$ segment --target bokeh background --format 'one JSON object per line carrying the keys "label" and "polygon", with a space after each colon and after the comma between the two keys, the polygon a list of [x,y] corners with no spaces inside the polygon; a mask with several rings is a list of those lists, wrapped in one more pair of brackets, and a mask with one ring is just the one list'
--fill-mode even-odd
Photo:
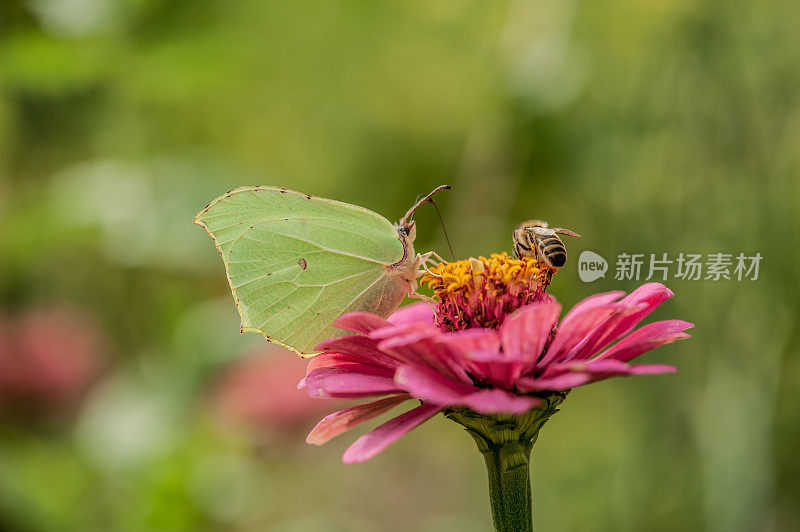
{"label": "bokeh background", "polygon": [[[438,416],[365,465],[343,466],[339,456],[356,435],[347,434],[320,448],[305,445],[304,436],[322,415],[342,405],[310,400],[294,388],[304,363],[252,335],[241,335],[221,263],[209,238],[190,220],[209,200],[240,184],[274,184],[358,204],[396,220],[419,194],[445,182],[455,187],[437,198],[457,257],[510,250],[510,230],[521,220],[538,216],[584,235],[567,241],[572,258],[550,289],[567,306],[596,291],[635,288],[636,281],[613,279],[617,253],[762,253],[758,281],[667,281],[677,295],[652,316],[696,322],[693,339],[654,351],[646,360],[679,365],[679,374],[612,381],[574,391],[542,433],[534,452],[534,509],[538,530],[631,530],[785,531],[800,529],[800,267],[800,33],[800,4],[795,1],[492,1],[440,0],[307,2],[135,0],[3,0],[0,4],[0,531],[259,531],[488,530],[491,525],[483,463],[466,433]],[[419,210],[418,249],[449,254],[432,208]],[[586,248],[608,258],[612,272],[589,285],[578,280],[576,256]]]}

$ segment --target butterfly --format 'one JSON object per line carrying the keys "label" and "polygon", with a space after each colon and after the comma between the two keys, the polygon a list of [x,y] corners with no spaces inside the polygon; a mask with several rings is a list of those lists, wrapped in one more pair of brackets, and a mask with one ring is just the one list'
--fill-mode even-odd
{"label": "butterfly", "polygon": [[433,194],[450,186],[444,184],[414,204],[397,224],[366,208],[273,186],[248,186],[235,189],[214,200],[194,217],[194,221],[208,232],[221,255],[234,300],[241,318],[241,332],[260,332],[267,340],[284,346],[302,355],[313,355],[315,346],[325,339],[346,333],[334,326],[334,321],[345,312],[364,311],[387,317],[398,307],[406,295],[416,296],[417,279],[431,257],[442,260],[436,253],[415,254],[413,246],[417,230],[412,216],[417,207],[430,199]]}

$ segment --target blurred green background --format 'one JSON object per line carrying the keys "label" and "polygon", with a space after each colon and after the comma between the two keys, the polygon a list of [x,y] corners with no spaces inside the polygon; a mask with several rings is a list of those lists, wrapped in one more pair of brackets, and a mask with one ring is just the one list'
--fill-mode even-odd
{"label": "blurred green background", "polygon": [[[320,417],[341,405],[308,399],[294,388],[304,364],[252,335],[241,335],[218,253],[191,217],[214,197],[240,184],[274,184],[362,205],[397,220],[417,195],[445,182],[455,187],[438,198],[457,257],[508,250],[514,224],[535,216],[578,231],[584,238],[567,240],[572,258],[550,289],[567,307],[593,292],[637,287],[638,282],[613,280],[617,253],[762,253],[758,281],[666,281],[677,294],[653,316],[694,321],[693,339],[657,350],[645,359],[680,366],[678,375],[621,379],[575,390],[543,432],[534,451],[534,520],[539,530],[648,530],[772,531],[800,529],[800,311],[798,253],[800,221],[800,6],[796,1],[382,1],[311,2],[132,0],[3,0],[0,4],[0,531],[211,530],[259,531],[488,530],[491,524],[483,463],[470,438],[443,417],[434,418],[364,466],[343,466],[339,456],[357,434],[347,434],[320,448],[305,445],[304,436]],[[449,254],[432,208],[418,211],[418,249]],[[586,248],[609,259],[610,274],[588,285],[578,280],[576,258]]]}

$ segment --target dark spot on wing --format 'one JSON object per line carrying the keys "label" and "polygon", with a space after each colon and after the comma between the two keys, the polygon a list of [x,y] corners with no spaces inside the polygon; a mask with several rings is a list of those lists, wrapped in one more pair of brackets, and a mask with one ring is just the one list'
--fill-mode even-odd
{"label": "dark spot on wing", "polygon": [[298,264],[302,270],[305,270],[307,267],[307,262],[304,258],[300,258],[298,261]]}

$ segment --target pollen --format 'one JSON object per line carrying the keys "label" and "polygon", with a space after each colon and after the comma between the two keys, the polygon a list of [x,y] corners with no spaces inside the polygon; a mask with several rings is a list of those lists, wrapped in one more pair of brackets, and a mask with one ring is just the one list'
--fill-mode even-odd
{"label": "pollen", "polygon": [[481,257],[434,265],[424,274],[421,281],[429,286],[435,293],[463,291],[469,295],[484,281],[496,290],[502,290],[513,285],[529,284],[533,280],[540,280],[542,284],[549,283],[549,279],[552,274],[552,269],[539,263],[536,259],[529,257],[519,259],[511,258],[505,252],[492,254],[489,258]]}
{"label": "pollen", "polygon": [[507,314],[524,305],[548,296],[545,292],[554,272],[552,268],[532,257],[513,258],[504,253],[492,254],[489,258],[481,257],[438,264],[428,268],[420,281],[433,289],[438,309],[436,314],[439,326],[447,330],[460,330],[472,327],[497,327]]}

